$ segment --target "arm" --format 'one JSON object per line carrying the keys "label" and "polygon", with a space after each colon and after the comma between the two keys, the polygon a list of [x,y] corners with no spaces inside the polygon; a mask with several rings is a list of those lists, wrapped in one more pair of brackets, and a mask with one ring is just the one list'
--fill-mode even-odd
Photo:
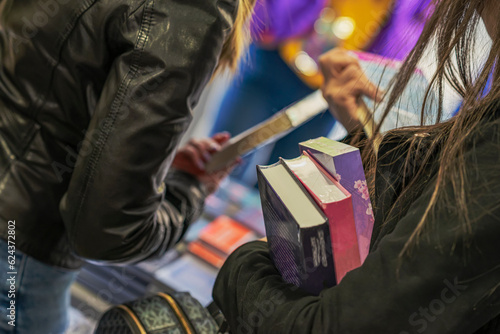
{"label": "arm", "polygon": [[[424,231],[419,244],[413,251],[412,256],[404,256],[399,263],[398,256],[418,222],[432,194],[433,181],[397,225],[393,232],[385,236],[361,267],[347,274],[338,286],[323,291],[320,296],[310,296],[288,284],[284,283],[272,263],[265,243],[257,242],[244,245],[229,257],[218,276],[213,292],[214,298],[236,333],[247,332],[255,328],[256,333],[397,333],[472,333],[500,313],[497,301],[500,296],[497,290],[500,264],[498,238],[500,234],[500,183],[498,169],[492,169],[500,163],[498,152],[499,143],[476,145],[476,153],[466,155],[467,166],[478,166],[478,171],[471,169],[467,176],[471,179],[469,210],[473,221],[471,235],[467,235],[457,225],[458,218],[453,208],[441,207],[431,217],[430,228]],[[451,187],[446,187],[447,195],[453,195]],[[493,138],[492,133],[486,132],[484,138]],[[470,244],[463,242],[469,238]]]}
{"label": "arm", "polygon": [[128,17],[110,39],[113,44],[110,48],[119,54],[113,62],[99,101],[88,128],[68,190],[61,203],[60,210],[66,226],[70,242],[78,255],[90,259],[113,262],[127,262],[138,261],[162,252],[170,245],[176,242],[185,226],[199,214],[205,195],[204,190],[196,179],[185,174],[167,174],[178,142],[191,120],[191,109],[197,101],[203,87],[209,80],[217,62],[225,36],[230,31],[236,10],[236,1],[197,0],[181,1],[158,1],[148,0]]}

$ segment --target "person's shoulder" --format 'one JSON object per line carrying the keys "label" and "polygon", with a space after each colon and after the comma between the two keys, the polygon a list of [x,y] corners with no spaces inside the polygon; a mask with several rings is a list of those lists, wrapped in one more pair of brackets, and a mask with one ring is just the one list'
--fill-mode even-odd
{"label": "person's shoulder", "polygon": [[140,12],[143,7],[149,3],[145,0],[98,0],[93,4],[97,5],[96,8],[98,8],[100,14],[113,16],[116,15],[122,16],[124,18],[130,17],[135,13]]}
{"label": "person's shoulder", "polygon": [[465,173],[463,182],[467,182],[470,196],[474,197],[472,194],[476,194],[476,198],[473,198],[474,201],[484,203],[493,203],[500,204],[500,167],[500,107],[497,106],[493,113],[489,113],[490,117],[482,122],[471,131],[465,143],[463,154]]}
{"label": "person's shoulder", "polygon": [[493,159],[500,159],[500,100],[491,104],[489,113],[488,111],[488,117],[481,122],[472,130],[468,140],[468,147],[470,151],[477,152],[479,153],[485,150],[489,150],[490,152],[496,154],[487,154]]}

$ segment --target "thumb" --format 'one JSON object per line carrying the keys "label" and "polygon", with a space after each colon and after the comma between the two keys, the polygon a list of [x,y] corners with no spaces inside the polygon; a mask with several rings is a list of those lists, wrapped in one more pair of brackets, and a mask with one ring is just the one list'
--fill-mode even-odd
{"label": "thumb", "polygon": [[212,136],[212,140],[213,139],[220,144],[223,144],[228,141],[231,137],[231,135],[227,132],[219,132],[221,133],[216,133],[216,134]]}

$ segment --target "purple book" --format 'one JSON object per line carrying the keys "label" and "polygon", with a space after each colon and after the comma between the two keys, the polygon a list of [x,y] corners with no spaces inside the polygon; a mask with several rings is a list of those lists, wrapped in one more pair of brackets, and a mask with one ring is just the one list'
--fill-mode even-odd
{"label": "purple book", "polygon": [[306,151],[322,165],[352,196],[353,209],[360,254],[361,262],[363,262],[368,254],[373,227],[374,219],[370,198],[360,154],[359,149],[352,146],[323,137],[318,138],[299,143],[300,151]]}
{"label": "purple book", "polygon": [[269,166],[257,166],[257,174],[266,231],[271,257],[276,267],[286,282],[293,284],[312,294],[317,295],[325,288],[334,286],[336,282],[334,262],[332,251],[328,219],[321,209],[305,188],[284,163],[280,162]]}

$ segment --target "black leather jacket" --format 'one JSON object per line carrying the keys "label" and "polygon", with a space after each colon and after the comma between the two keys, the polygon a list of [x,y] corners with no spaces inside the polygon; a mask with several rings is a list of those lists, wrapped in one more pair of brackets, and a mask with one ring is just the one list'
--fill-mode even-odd
{"label": "black leather jacket", "polygon": [[216,66],[223,42],[232,26],[237,7],[237,0],[57,0],[37,1],[2,0],[0,6],[0,230],[2,238],[7,239],[7,221],[15,220],[16,248],[41,261],[66,268],[79,268],[82,258],[119,263],[138,261],[162,253],[179,239],[187,226],[201,211],[206,192],[199,182],[190,176],[179,172],[168,172],[177,144],[191,120],[191,110]]}

